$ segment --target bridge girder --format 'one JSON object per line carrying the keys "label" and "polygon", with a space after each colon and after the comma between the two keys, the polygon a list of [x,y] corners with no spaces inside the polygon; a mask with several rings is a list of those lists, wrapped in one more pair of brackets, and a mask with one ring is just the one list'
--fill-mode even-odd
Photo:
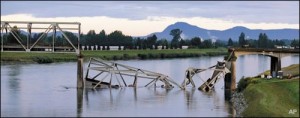
{"label": "bridge girder", "polygon": [[299,49],[255,49],[249,48],[251,49],[243,48],[238,48],[234,49],[230,49],[229,52],[234,51],[234,55],[237,57],[243,55],[263,55],[271,57],[280,58],[281,58],[293,55],[299,55]]}
{"label": "bridge girder", "polygon": [[230,48],[228,51],[235,56],[232,57],[237,57],[243,55],[249,55],[253,54],[260,55],[264,55],[270,57],[271,57],[270,72],[272,73],[270,73],[273,77],[276,76],[277,76],[277,72],[281,70],[281,58],[288,56],[295,55],[299,55],[299,49],[253,49],[241,48],[243,49],[238,48],[236,49]]}

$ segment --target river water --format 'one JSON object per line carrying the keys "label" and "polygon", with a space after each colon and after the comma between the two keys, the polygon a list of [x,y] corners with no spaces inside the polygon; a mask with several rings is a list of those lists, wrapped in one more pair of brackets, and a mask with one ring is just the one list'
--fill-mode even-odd
{"label": "river water", "polygon": [[[55,117],[62,116],[73,117],[80,116],[84,117],[93,116],[103,117],[110,116],[126,116],[130,117],[139,116],[149,116],[192,117],[203,116],[228,117],[235,116],[235,111],[230,103],[225,99],[224,92],[224,81],[222,80],[216,84],[214,91],[210,92],[203,92],[188,86],[186,90],[181,90],[176,87],[170,90],[159,88],[148,88],[142,87],[143,80],[139,80],[138,84],[141,85],[136,89],[129,87],[114,89],[101,89],[95,90],[89,89],[79,90],[75,89],[76,85],[76,78],[77,64],[74,62],[69,62],[65,63],[39,64],[1,64],[1,116],[46,116]],[[206,68],[216,64],[218,61],[223,61],[223,56],[208,57],[204,56],[203,57],[179,59],[149,60],[139,60],[117,61],[119,63],[157,72],[170,76],[175,81],[180,84],[183,80],[185,70],[189,67]],[[240,56],[236,62],[237,78],[237,83],[242,76],[254,76],[270,68],[270,58],[262,55],[246,55]],[[290,56],[282,58],[282,67],[297,63],[299,64],[299,56]],[[203,83],[199,78],[208,79],[211,75],[213,71],[207,71],[194,78],[197,88]],[[86,70],[87,62],[85,62],[84,70]]]}

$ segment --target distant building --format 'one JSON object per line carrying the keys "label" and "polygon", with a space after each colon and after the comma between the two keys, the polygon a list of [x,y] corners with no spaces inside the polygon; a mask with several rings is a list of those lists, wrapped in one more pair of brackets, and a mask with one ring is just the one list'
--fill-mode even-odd
{"label": "distant building", "polygon": [[284,48],[282,47],[284,46],[275,45],[274,44],[275,48],[280,49]]}
{"label": "distant building", "polygon": [[182,46],[182,49],[188,49],[188,46]]}
{"label": "distant building", "polygon": [[242,45],[243,48],[248,48],[249,46],[249,44],[245,44],[247,45]]}
{"label": "distant building", "polygon": [[[119,46],[109,46],[110,50],[119,50]],[[124,48],[124,46],[120,46],[121,48],[122,51]]]}

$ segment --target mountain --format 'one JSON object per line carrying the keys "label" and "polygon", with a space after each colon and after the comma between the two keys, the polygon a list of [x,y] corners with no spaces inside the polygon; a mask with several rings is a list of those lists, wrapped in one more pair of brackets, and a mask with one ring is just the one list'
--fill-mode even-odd
{"label": "mountain", "polygon": [[231,39],[236,41],[242,32],[244,32],[246,36],[246,38],[254,39],[258,39],[259,34],[262,33],[266,33],[269,38],[272,39],[299,39],[299,29],[277,29],[269,30],[253,29],[249,29],[245,27],[241,26],[237,26],[226,30],[209,30],[192,25],[189,24],[184,22],[177,22],[177,23],[170,25],[163,30],[162,32],[158,32],[152,33],[144,37],[150,36],[154,34],[158,37],[158,39],[166,38],[167,40],[171,40],[173,36],[169,35],[171,30],[174,29],[178,28],[182,30],[183,31],[181,37],[184,39],[190,39],[194,37],[200,37],[203,39],[214,39],[225,40],[227,41],[230,37]]}

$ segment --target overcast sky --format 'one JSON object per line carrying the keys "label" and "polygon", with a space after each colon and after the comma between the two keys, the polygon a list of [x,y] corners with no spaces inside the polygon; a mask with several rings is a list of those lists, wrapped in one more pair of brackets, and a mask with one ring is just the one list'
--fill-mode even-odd
{"label": "overcast sky", "polygon": [[83,32],[85,33],[92,28],[98,32],[103,29],[107,31],[108,33],[114,30],[121,30],[125,34],[134,36],[145,35],[155,32],[161,31],[167,26],[176,22],[184,22],[204,28],[209,29],[224,30],[236,26],[245,26],[252,29],[266,29],[289,28],[299,29],[299,1],[248,1],[244,2],[230,1],[183,1],[133,1],[90,1],[86,2],[82,1],[67,1],[63,2],[59,1],[36,1],[32,2],[26,1],[1,1],[1,20],[43,21],[62,21],[66,22],[71,21],[77,21],[82,23]]}

